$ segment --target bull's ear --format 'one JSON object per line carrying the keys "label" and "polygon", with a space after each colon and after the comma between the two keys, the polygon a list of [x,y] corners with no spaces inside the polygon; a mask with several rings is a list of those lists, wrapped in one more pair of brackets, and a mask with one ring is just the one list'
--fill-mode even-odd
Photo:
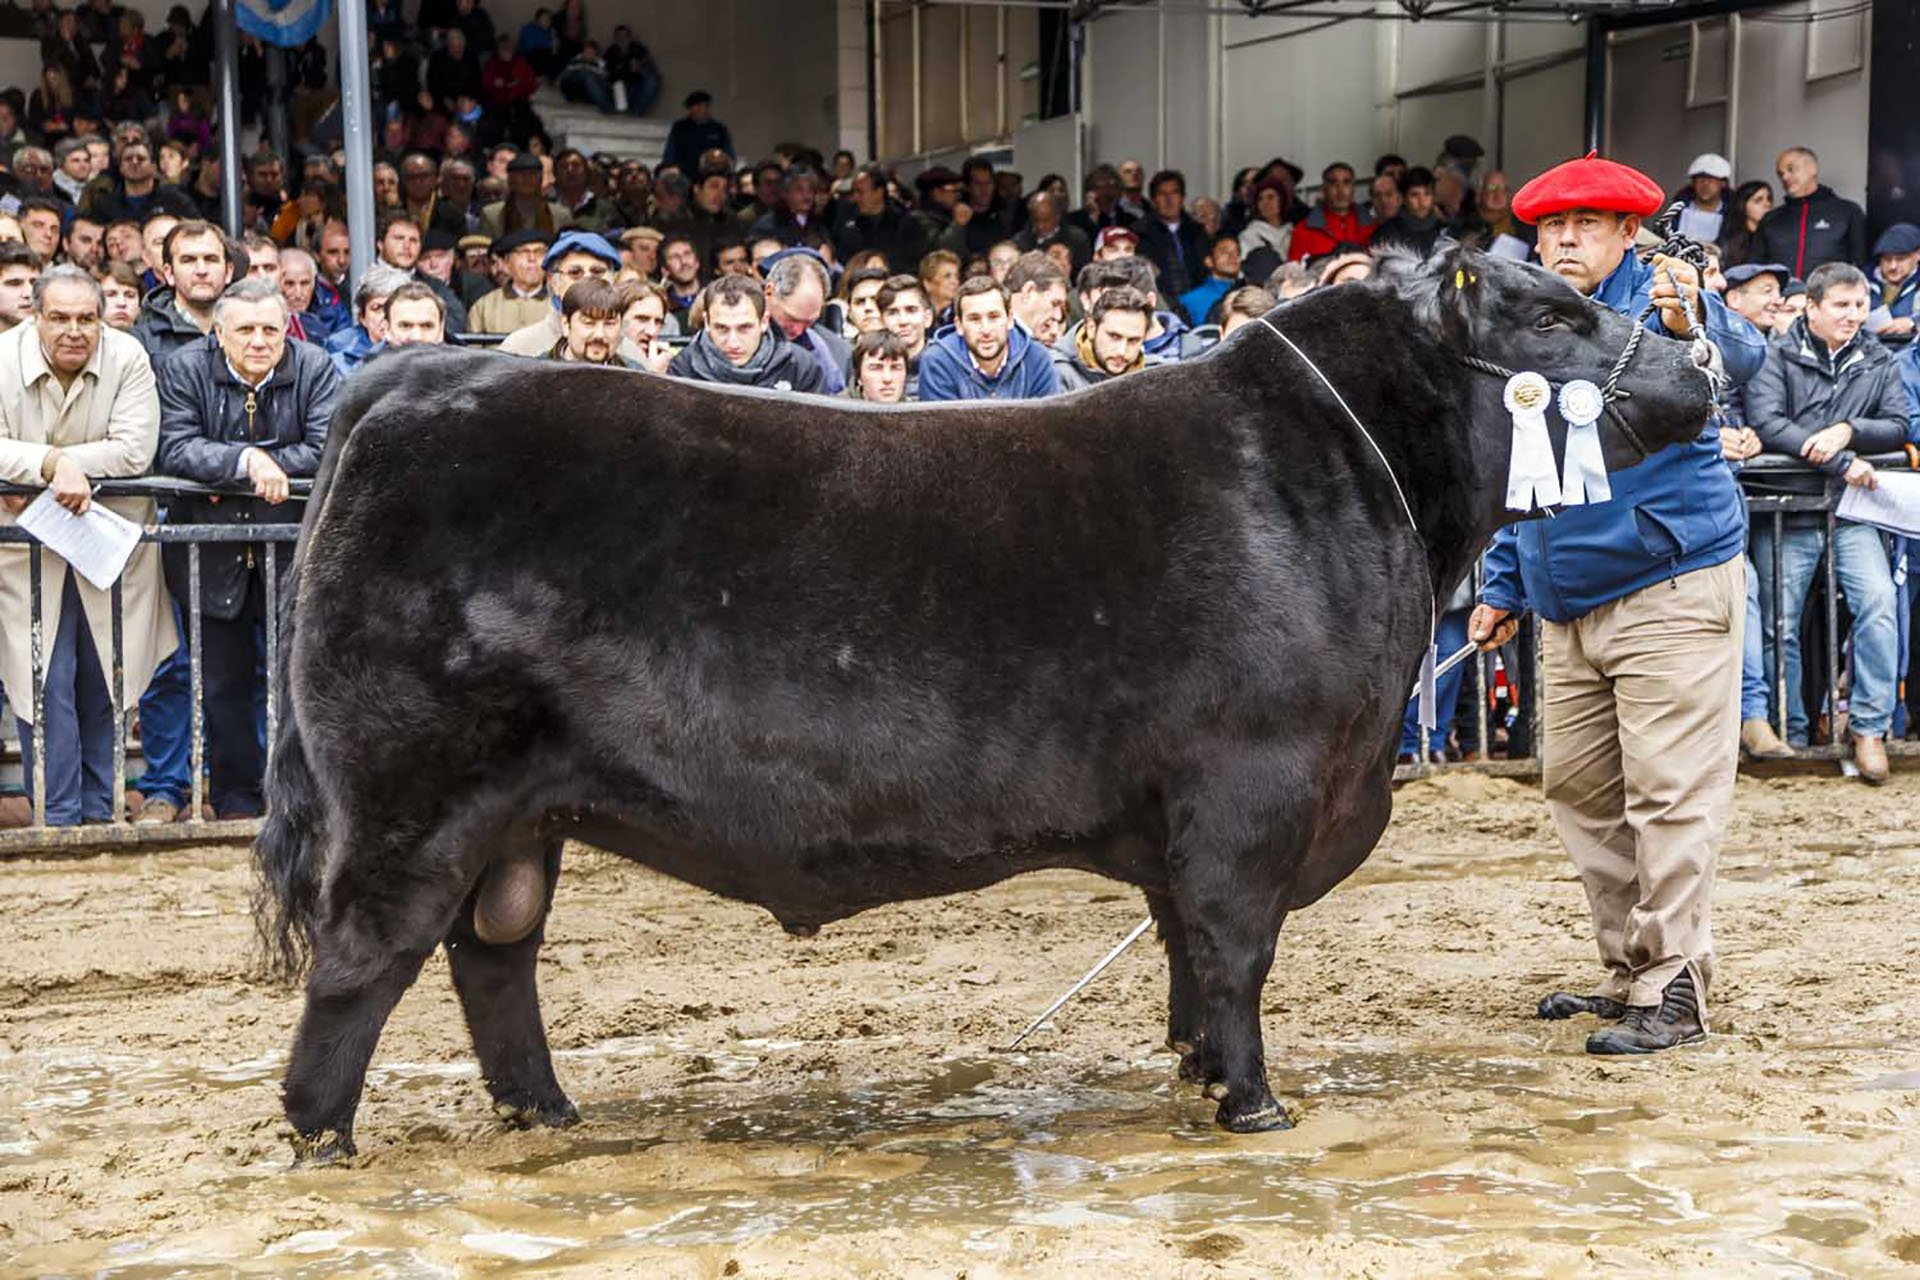
{"label": "bull's ear", "polygon": [[1436,289],[1435,319],[1438,336],[1447,341],[1464,342],[1471,338],[1482,305],[1484,265],[1477,253],[1463,246],[1449,242],[1437,249],[1429,263],[1437,268],[1434,273]]}

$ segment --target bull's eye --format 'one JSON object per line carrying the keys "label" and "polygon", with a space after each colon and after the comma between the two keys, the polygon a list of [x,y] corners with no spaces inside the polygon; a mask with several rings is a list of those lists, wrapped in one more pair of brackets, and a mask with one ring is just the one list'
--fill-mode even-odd
{"label": "bull's eye", "polygon": [[1556,313],[1548,312],[1542,314],[1535,322],[1536,331],[1545,332],[1550,331],[1565,324],[1564,319]]}

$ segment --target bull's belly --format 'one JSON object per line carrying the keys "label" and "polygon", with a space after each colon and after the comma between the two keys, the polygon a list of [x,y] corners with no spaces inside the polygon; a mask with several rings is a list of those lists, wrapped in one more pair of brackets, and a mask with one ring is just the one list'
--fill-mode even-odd
{"label": "bull's belly", "polygon": [[1165,890],[1166,870],[1160,844],[1147,833],[1105,832],[1088,835],[1045,834],[1002,841],[978,851],[950,851],[928,846],[851,843],[821,844],[771,850],[738,848],[639,820],[600,814],[585,814],[563,826],[569,836],[721,896],[765,908],[789,931],[804,933],[877,906],[980,889],[1025,872],[1052,869],[1083,869],[1150,890]]}

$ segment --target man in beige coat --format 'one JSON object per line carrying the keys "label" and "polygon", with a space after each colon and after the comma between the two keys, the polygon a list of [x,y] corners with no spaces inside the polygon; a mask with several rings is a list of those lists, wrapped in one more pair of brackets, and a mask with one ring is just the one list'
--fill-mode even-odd
{"label": "man in beige coat", "polygon": [[[49,269],[35,282],[35,318],[0,336],[0,478],[13,484],[51,487],[55,501],[78,515],[89,509],[95,478],[137,476],[147,471],[157,446],[160,418],[155,379],[141,343],[103,324],[100,285],[79,268],[64,266]],[[138,546],[122,574],[124,687],[108,689],[112,636],[110,595],[86,582],[57,555],[44,551],[42,592],[46,822],[61,826],[112,819],[112,751],[118,711],[137,700],[159,662],[177,643],[155,543]],[[25,544],[0,544],[0,674],[17,714],[31,788],[34,676],[31,649],[30,550]],[[139,524],[153,521],[153,502],[147,499],[102,499],[103,505]],[[11,523],[29,499],[8,498],[0,522]]]}

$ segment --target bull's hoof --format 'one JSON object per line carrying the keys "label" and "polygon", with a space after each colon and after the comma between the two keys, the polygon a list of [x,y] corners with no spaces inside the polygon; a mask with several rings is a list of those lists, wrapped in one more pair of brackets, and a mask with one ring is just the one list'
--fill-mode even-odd
{"label": "bull's hoof", "polygon": [[357,1149],[349,1132],[331,1129],[324,1129],[309,1133],[293,1132],[288,1136],[294,1153],[294,1168],[314,1168],[327,1166],[357,1154]]}
{"label": "bull's hoof", "polygon": [[567,1128],[578,1124],[581,1120],[577,1109],[569,1099],[561,1098],[558,1103],[542,1105],[517,1103],[498,1099],[493,1106],[494,1114],[510,1129],[550,1128]]}
{"label": "bull's hoof", "polygon": [[1251,1111],[1233,1112],[1224,1102],[1217,1113],[1216,1121],[1221,1127],[1233,1133],[1242,1134],[1287,1130],[1294,1127],[1293,1118],[1278,1104],[1270,1100],[1263,1105]]}
{"label": "bull's hoof", "polygon": [[1185,1042],[1170,1042],[1169,1047],[1180,1055],[1177,1076],[1182,1083],[1206,1086],[1219,1080],[1221,1075],[1217,1067],[1209,1062],[1204,1052]]}

